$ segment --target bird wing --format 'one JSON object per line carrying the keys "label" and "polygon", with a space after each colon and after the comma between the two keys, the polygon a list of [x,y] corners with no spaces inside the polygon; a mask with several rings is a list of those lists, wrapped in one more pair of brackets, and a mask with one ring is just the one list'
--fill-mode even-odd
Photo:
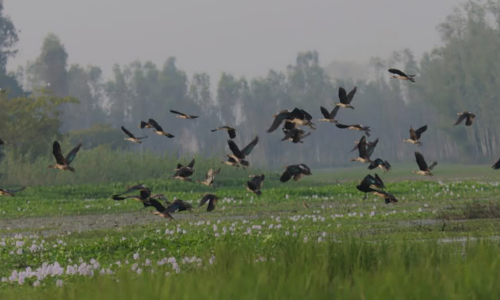
{"label": "bird wing", "polygon": [[411,127],[409,131],[410,135],[410,139],[416,141],[418,140],[418,138],[414,129]]}
{"label": "bird wing", "polygon": [[388,70],[388,72],[399,75],[403,77],[408,77],[405,73],[398,69],[396,69],[392,68]]}
{"label": "bird wing", "polygon": [[280,126],[283,121],[289,118],[289,112],[281,112],[277,115],[276,115],[271,126],[267,131],[269,133],[274,131]]}
{"label": "bird wing", "polygon": [[148,122],[151,126],[152,126],[158,131],[162,132],[163,130],[161,126],[153,119],[149,119]]}
{"label": "bird wing", "polygon": [[[320,108],[321,112],[323,115],[325,119],[331,119],[332,117],[330,115],[329,111],[325,108],[321,106]],[[336,106],[335,108],[339,107],[340,106]]]}
{"label": "bird wing", "polygon": [[284,183],[290,180],[292,176],[292,174],[290,172],[290,167],[287,167],[285,171],[283,173],[280,178],[280,182]]}
{"label": "bird wing", "polygon": [[350,105],[350,103],[351,103],[355,94],[357,90],[357,89],[356,85],[349,93],[349,95],[348,93],[346,99]]}
{"label": "bird wing", "polygon": [[421,139],[420,138],[423,132],[425,132],[427,129],[427,125],[425,125],[415,131],[417,138],[417,139]]}
{"label": "bird wing", "polygon": [[185,178],[191,176],[193,173],[192,169],[191,169],[187,167],[183,167],[179,169],[174,173],[173,177],[183,177]]}
{"label": "bird wing", "polygon": [[377,181],[377,185],[381,188],[385,188],[385,186],[382,180],[378,175],[378,174],[375,173],[375,180]]}
{"label": "bird wing", "polygon": [[377,138],[375,141],[367,143],[367,153],[368,157],[371,157],[372,153],[373,155],[374,150],[376,147],[378,143],[379,139]]}
{"label": "bird wing", "polygon": [[349,104],[348,100],[347,99],[347,94],[346,90],[342,87],[339,87],[338,95],[339,99],[342,104]]}
{"label": "bird wing", "polygon": [[461,123],[467,116],[466,114],[461,114],[458,118],[454,125],[455,126]]}
{"label": "bird wing", "polygon": [[149,199],[149,203],[160,213],[164,213],[166,210],[166,209],[160,202],[155,199]]}
{"label": "bird wing", "polygon": [[357,146],[359,154],[359,157],[364,158],[368,158],[366,147],[366,138],[364,135],[361,140],[359,142]]}
{"label": "bird wing", "polygon": [[253,177],[251,180],[252,184],[256,186],[259,189],[261,189],[263,184],[264,178],[265,180],[265,176],[263,173],[262,175],[258,175]]}
{"label": "bird wing", "polygon": [[241,152],[236,144],[233,140],[228,140],[227,142],[232,153],[237,157],[241,159],[245,158],[244,157],[243,153]]}
{"label": "bird wing", "polygon": [[214,197],[209,200],[209,205],[208,203],[207,211],[210,212],[214,210],[216,206],[217,201],[217,197],[214,196]]}
{"label": "bird wing", "polygon": [[472,125],[474,120],[476,116],[473,114],[468,114],[466,121],[466,126],[470,126]]}
{"label": "bird wing", "polygon": [[312,174],[310,169],[307,165],[303,164],[299,164],[299,168],[302,173],[306,175],[310,175]]}
{"label": "bird wing", "polygon": [[500,169],[500,159],[491,167],[495,170],[496,170]]}
{"label": "bird wing", "polygon": [[188,167],[192,169],[194,167],[195,163],[195,159],[193,157],[192,161],[188,164]]}
{"label": "bird wing", "polygon": [[82,145],[82,143],[80,143],[69,152],[66,157],[66,162],[68,165],[72,163],[72,162],[75,158]]}
{"label": "bird wing", "polygon": [[131,138],[135,138],[135,136],[129,131],[125,128],[126,127],[121,126],[122,131],[128,136]]}
{"label": "bird wing", "polygon": [[330,114],[330,118],[332,119],[336,119],[335,118],[340,108],[340,106],[335,106],[335,107]]}
{"label": "bird wing", "polygon": [[302,118],[308,120],[312,120],[312,116],[306,111],[302,109],[300,109],[300,111],[302,114]]}
{"label": "bird wing", "polygon": [[371,175],[366,175],[362,181],[359,186],[366,189],[366,188],[370,188],[370,186],[376,182],[375,178]]}
{"label": "bird wing", "polygon": [[56,160],[57,164],[64,165],[66,164],[66,161],[62,153],[61,147],[59,143],[60,142],[54,141],[53,146],[53,154]]}
{"label": "bird wing", "polygon": [[256,136],[252,142],[251,142],[244,148],[243,148],[241,152],[246,156],[247,156],[251,153],[253,149],[257,144],[259,140],[258,136]]}
{"label": "bird wing", "polygon": [[423,171],[428,171],[428,166],[423,156],[420,152],[415,152],[416,161],[418,165],[420,170]]}
{"label": "bird wing", "polygon": [[234,139],[236,136],[236,130],[232,128],[227,130],[228,132],[229,137],[232,139]]}
{"label": "bird wing", "polygon": [[211,199],[213,195],[211,194],[205,194],[200,201],[199,206],[200,207],[204,205],[205,203]]}
{"label": "bird wing", "polygon": [[336,127],[341,129],[345,129],[350,127],[350,125],[346,125],[338,123],[335,124]]}
{"label": "bird wing", "polygon": [[141,121],[140,124],[140,128],[143,129],[147,126],[149,125],[149,124],[143,121]]}

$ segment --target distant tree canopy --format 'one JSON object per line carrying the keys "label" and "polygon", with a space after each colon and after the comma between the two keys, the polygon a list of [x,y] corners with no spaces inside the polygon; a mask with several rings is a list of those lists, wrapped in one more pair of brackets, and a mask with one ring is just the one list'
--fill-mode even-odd
{"label": "distant tree canopy", "polygon": [[[214,83],[206,72],[190,76],[178,67],[175,57],[169,57],[161,67],[151,62],[136,61],[126,65],[115,65],[110,79],[103,79],[101,68],[94,66],[68,65],[68,52],[57,36],[49,34],[44,41],[39,55],[25,70],[25,87],[36,95],[39,87],[50,90],[56,99],[77,98],[80,104],[64,100],[48,106],[48,116],[41,119],[51,122],[46,136],[66,134],[73,143],[83,139],[89,148],[108,143],[112,149],[139,148],[123,141],[119,127],[123,125],[135,133],[151,135],[151,131],[138,129],[138,122],[153,118],[165,129],[176,136],[173,140],[151,136],[139,149],[146,149],[159,154],[167,153],[180,155],[200,153],[206,156],[222,156],[227,152],[226,135],[208,130],[223,125],[236,126],[239,144],[247,144],[256,134],[261,137],[259,145],[251,155],[254,164],[281,166],[285,164],[302,162],[325,167],[349,164],[348,159],[356,154],[349,153],[354,141],[362,137],[360,133],[336,129],[332,124],[321,123],[304,144],[297,145],[281,141],[282,132],[266,133],[274,114],[284,109],[303,108],[319,119],[321,105],[330,111],[338,100],[338,89],[341,85],[350,91],[356,85],[358,90],[353,102],[355,110],[341,109],[337,117],[343,124],[362,124],[372,127],[372,139],[379,137],[380,141],[374,155],[392,161],[413,160],[414,147],[401,142],[408,137],[409,126],[418,127],[428,123],[430,130],[425,133],[423,150],[429,158],[480,162],[490,161],[500,154],[497,137],[500,133],[497,102],[500,92],[500,1],[468,1],[449,16],[439,27],[443,43],[425,55],[419,63],[409,48],[397,51],[385,59],[373,57],[362,79],[342,76],[342,70],[331,70],[337,66],[348,68],[339,63],[323,68],[317,51],[300,52],[293,63],[282,71],[270,70],[266,76],[253,78],[238,77],[225,72]],[[477,124],[469,128],[453,126],[458,111],[469,110],[478,114]],[[392,66],[418,76],[415,84],[391,79],[387,71]],[[0,54],[8,58],[17,39],[15,30],[4,30],[4,34],[10,34],[10,39],[0,39]],[[193,121],[179,120],[169,113],[170,108],[202,117]],[[2,15],[0,9],[0,21],[14,28],[10,20]],[[14,106],[4,107],[4,114],[17,113]],[[21,153],[32,151],[25,145]],[[358,65],[356,71],[349,74],[360,74]],[[336,79],[332,79],[328,74],[334,74]],[[0,82],[4,82],[0,71]],[[28,127],[36,133],[38,129]]]}

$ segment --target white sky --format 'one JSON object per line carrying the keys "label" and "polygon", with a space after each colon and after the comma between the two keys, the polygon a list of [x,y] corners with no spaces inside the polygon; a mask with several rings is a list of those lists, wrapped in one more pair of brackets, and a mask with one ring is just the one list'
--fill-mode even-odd
{"label": "white sky", "polygon": [[392,51],[408,47],[418,56],[438,44],[440,38],[435,28],[462,0],[332,0],[328,1],[310,0],[101,0],[4,0],[5,10],[20,31],[19,55],[9,63],[9,68],[13,69],[38,55],[44,38],[50,31],[59,36],[68,51],[70,63],[100,65],[108,76],[114,63],[125,64],[138,59],[145,61],[150,60],[161,65],[170,56],[177,57],[178,66],[189,73],[205,71],[211,75],[214,83],[222,71],[249,77],[266,74],[270,68],[281,70],[294,61],[298,51],[317,50],[324,65],[334,60],[345,60],[363,62],[374,56],[387,57]]}

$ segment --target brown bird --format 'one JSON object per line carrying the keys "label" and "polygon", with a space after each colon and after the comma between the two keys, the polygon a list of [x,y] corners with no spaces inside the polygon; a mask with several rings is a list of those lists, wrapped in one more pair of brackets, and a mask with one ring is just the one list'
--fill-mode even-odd
{"label": "brown bird", "polygon": [[23,187],[21,188],[12,190],[4,189],[0,188],[0,196],[4,196],[15,197],[15,194],[18,192],[22,191],[27,187]]}
{"label": "brown bird", "polygon": [[198,116],[188,115],[184,113],[178,111],[172,110],[170,110],[171,113],[176,114],[177,114],[178,119],[179,118],[186,119],[193,119],[198,118]]}
{"label": "brown bird", "polygon": [[248,166],[248,162],[244,160],[252,151],[253,149],[257,144],[259,140],[258,136],[256,136],[252,142],[251,142],[241,150],[240,150],[236,144],[233,140],[227,140],[230,149],[233,154],[228,156],[229,157],[233,158],[237,163],[244,166]]}
{"label": "brown bird", "polygon": [[261,190],[265,179],[265,175],[263,174],[259,175],[252,175],[248,176],[252,179],[249,181],[247,181],[246,188],[249,191],[258,195],[259,197],[262,193]]}
{"label": "brown bird", "polygon": [[350,91],[348,95],[346,91],[343,87],[339,87],[339,91],[338,94],[340,102],[335,104],[336,106],[344,108],[349,108],[354,109],[354,107],[350,104],[352,101],[357,89],[356,85],[351,92]]}
{"label": "brown bird", "polygon": [[283,174],[281,175],[280,180],[283,184],[284,183],[288,181],[293,177],[294,182],[295,181],[299,181],[303,176],[307,176],[312,175],[310,168],[307,165],[303,164],[298,164],[294,165],[291,165],[287,166]]}
{"label": "brown bird", "polygon": [[197,181],[197,182],[207,186],[215,188],[214,183],[215,176],[219,174],[221,170],[221,168],[220,168],[214,171],[212,168],[208,170],[205,180],[201,181]]}
{"label": "brown bird", "polygon": [[[285,134],[284,139],[283,137],[282,141],[290,141],[294,143],[303,143],[303,139],[307,137],[311,134],[310,132],[306,133],[304,130],[297,128],[294,125],[294,128],[290,129],[282,128],[282,129]],[[290,123],[291,124],[295,125],[296,124]]]}
{"label": "brown bird", "polygon": [[423,156],[420,152],[415,152],[415,155],[416,161],[419,167],[419,169],[417,172],[416,170],[412,171],[412,173],[426,176],[433,176],[433,174],[431,172],[433,169],[437,164],[437,162],[433,162],[430,166],[428,166]]}
{"label": "brown bird", "polygon": [[370,134],[370,127],[366,126],[363,126],[359,124],[350,125],[346,125],[338,123],[335,123],[336,127],[340,129],[346,129],[358,131],[363,131],[369,138]]}
{"label": "brown bird", "polygon": [[225,130],[227,131],[230,138],[233,139],[236,137],[236,129],[233,128],[228,126],[222,126],[212,130],[210,131],[213,132],[220,130]]}
{"label": "brown bird", "polygon": [[216,204],[219,198],[216,195],[212,194],[205,194],[200,201],[199,207],[203,206],[208,200],[208,202],[207,211],[209,212],[214,210],[216,206]]}
{"label": "brown bird", "polygon": [[175,136],[169,133],[164,131],[160,125],[153,119],[149,119],[147,123],[154,127],[153,132],[158,135],[165,136],[169,138],[173,138]]}
{"label": "brown bird", "polygon": [[420,138],[423,133],[427,130],[427,125],[425,125],[415,131],[411,126],[410,131],[409,129],[410,137],[409,139],[403,139],[404,142],[408,142],[420,146],[423,144],[420,142]]}
{"label": "brown bird", "polygon": [[364,135],[360,141],[359,141],[357,146],[358,152],[359,153],[357,158],[353,159],[350,160],[352,161],[356,161],[364,163],[371,163],[370,156],[369,154],[368,156],[367,147],[366,138]]}
{"label": "brown bird", "polygon": [[62,154],[62,153],[60,144],[56,141],[54,141],[53,146],[53,154],[56,160],[56,164],[54,165],[49,165],[48,168],[63,170],[68,170],[72,172],[76,171],[75,170],[75,169],[70,166],[70,165],[75,158],[82,145],[81,143],[71,150],[65,158]]}
{"label": "brown bird", "polygon": [[129,131],[125,128],[126,127],[121,126],[122,131],[129,137],[124,139],[125,140],[130,141],[137,144],[141,144],[143,142],[140,140],[147,138],[147,136],[141,137],[136,137]]}
{"label": "brown bird", "polygon": [[291,123],[295,123],[297,125],[308,126],[312,129],[316,129],[314,123],[312,123],[312,116],[303,109],[296,108],[291,112],[287,110],[282,110],[279,114],[273,115],[274,119],[272,125],[267,131],[269,133],[274,131],[281,125],[283,121]]}
{"label": "brown bird", "polygon": [[368,167],[369,170],[372,170],[376,168],[380,168],[381,169],[385,171],[383,172],[388,172],[391,170],[391,166],[389,162],[380,158],[378,158],[373,161],[372,161]]}
{"label": "brown bird", "polygon": [[139,127],[140,128],[142,129],[147,128],[152,128],[154,127],[150,124],[146,122],[142,121],[141,120]]}
{"label": "brown bird", "polygon": [[[248,161],[242,160],[241,160],[239,164],[231,155],[227,155],[228,158],[227,161],[221,161],[222,164],[226,164],[226,165],[239,168],[239,167],[243,167],[244,170],[246,165],[247,166],[249,165]],[[241,166],[240,164],[241,162]]]}
{"label": "brown bird", "polygon": [[457,114],[459,117],[455,123],[454,126],[455,126],[461,123],[464,119],[466,120],[465,125],[467,126],[471,126],[476,116],[476,115],[470,112],[466,111],[462,112]]}
{"label": "brown bird", "polygon": [[180,164],[177,165],[177,167],[176,171],[172,177],[183,181],[191,181],[191,178],[188,178],[193,175],[195,171],[194,170],[193,168],[195,163],[195,159],[194,159],[187,165],[189,166],[184,166]]}
{"label": "brown bird", "polygon": [[156,213],[155,211],[154,214],[164,218],[173,219],[174,219],[172,215],[173,213],[177,212],[188,211],[192,213],[193,212],[192,205],[179,199],[174,200],[174,201],[165,208],[160,202],[154,199],[150,199],[149,201],[151,205],[152,206],[156,209]]}
{"label": "brown bird", "polygon": [[412,82],[415,82],[415,78],[414,80],[415,75],[407,75],[403,72],[397,69],[392,68],[387,71],[395,75],[391,76],[392,79],[408,80]]}
{"label": "brown bird", "polygon": [[320,109],[324,117],[323,119],[319,119],[318,121],[323,122],[338,123],[338,122],[335,118],[340,108],[341,107],[336,105],[332,111],[330,112],[325,108],[321,106]]}

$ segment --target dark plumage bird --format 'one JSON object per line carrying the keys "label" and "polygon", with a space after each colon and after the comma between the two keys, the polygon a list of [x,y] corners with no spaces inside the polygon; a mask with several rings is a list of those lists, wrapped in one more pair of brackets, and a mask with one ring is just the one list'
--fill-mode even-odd
{"label": "dark plumage bird", "polygon": [[154,128],[153,131],[155,134],[168,137],[168,138],[172,138],[175,136],[169,133],[164,131],[160,125],[153,119],[149,119],[148,121],[148,125],[149,124]]}
{"label": "dark plumage bird", "polygon": [[415,75],[408,75],[398,69],[397,69],[392,68],[387,71],[389,72],[393,74],[395,74],[390,78],[404,80],[408,80],[412,82],[415,82],[415,78],[414,80]]}
{"label": "dark plumage bird", "polygon": [[283,128],[282,129],[285,134],[284,139],[283,137],[282,141],[290,141],[294,143],[303,143],[303,139],[307,137],[311,134],[310,132],[306,133],[304,130],[297,128],[294,126],[295,127],[291,129]]}
{"label": "dark plumage bird", "polygon": [[370,134],[370,127],[366,126],[363,126],[359,124],[350,125],[346,125],[338,123],[335,123],[336,127],[340,129],[346,129],[358,131],[363,131],[369,138]]}
{"label": "dark plumage bird", "polygon": [[208,202],[207,211],[209,212],[214,210],[216,206],[216,204],[219,198],[215,195],[213,194],[205,194],[201,200],[200,201],[199,207],[203,206],[206,202]]}
{"label": "dark plumage bird", "polygon": [[210,187],[214,187],[214,180],[216,175],[220,173],[221,169],[213,170],[212,168],[208,170],[205,180],[201,181],[197,181],[197,182]]}
{"label": "dark plumage bird", "polygon": [[7,190],[9,189],[4,189],[0,188],[0,196],[4,196],[15,197],[15,194],[19,192],[24,190],[27,187],[23,187],[18,189],[13,189]]}
{"label": "dark plumage bird", "polygon": [[191,204],[190,204],[179,199],[174,200],[173,202],[166,207],[161,204],[160,202],[155,199],[150,199],[149,201],[151,205],[152,206],[156,209],[156,213],[155,211],[154,214],[164,218],[173,219],[174,219],[172,215],[173,213],[177,212],[188,211],[192,213],[193,211]]}
{"label": "dark plumage bird", "polygon": [[303,164],[298,164],[294,165],[291,165],[287,166],[283,174],[281,175],[280,180],[283,184],[284,183],[288,181],[293,177],[294,181],[299,181],[303,176],[307,176],[312,175],[310,168],[307,165]]}
{"label": "dark plumage bird", "polygon": [[53,146],[53,154],[56,160],[56,164],[54,165],[49,165],[48,168],[63,170],[68,170],[72,172],[76,171],[75,170],[74,168],[70,166],[70,165],[75,158],[82,145],[81,143],[79,144],[68,153],[66,157],[63,156],[60,144],[56,141],[54,141]]}
{"label": "dark plumage bird", "polygon": [[433,169],[437,164],[437,162],[433,162],[430,166],[428,166],[423,156],[420,152],[415,152],[415,155],[416,161],[419,167],[419,169],[417,172],[416,170],[412,171],[412,173],[426,176],[433,176],[433,174],[431,172]]}
{"label": "dark plumage bird", "polygon": [[190,175],[191,176],[193,175],[195,171],[194,170],[195,159],[194,159],[187,165],[189,166],[183,166],[182,164],[178,164],[177,167],[176,171],[172,177],[183,181],[191,181]]}
{"label": "dark plumage bird", "polygon": [[130,141],[137,144],[141,144],[143,142],[140,140],[147,138],[147,136],[141,137],[136,137],[129,131],[125,128],[126,127],[121,126],[122,131],[129,137],[124,139],[125,140]]}
{"label": "dark plumage bird", "polygon": [[336,106],[344,108],[349,108],[354,109],[354,107],[350,104],[352,101],[357,89],[356,85],[351,92],[350,91],[348,95],[346,91],[343,87],[339,87],[338,95],[340,102],[335,104]]}
{"label": "dark plumage bird", "polygon": [[141,120],[139,127],[140,128],[142,129],[147,128],[152,128],[154,127],[150,124],[146,122],[142,121]]}
{"label": "dark plumage bird", "polygon": [[368,193],[372,193],[378,191],[377,189],[382,189],[386,187],[380,177],[376,174],[375,173],[375,177],[371,175],[366,175],[359,185],[356,186],[357,189],[362,192],[366,194],[363,199],[366,199],[366,195]]}
{"label": "dark plumage bird", "polygon": [[136,191],[146,190],[149,191],[151,190],[146,186],[143,184],[136,184],[138,185],[128,186],[127,185],[127,190],[119,195],[123,195],[126,194]]}
{"label": "dark plumage bird", "polygon": [[198,116],[188,115],[184,113],[178,111],[172,110],[170,110],[171,113],[176,114],[177,114],[178,119],[179,118],[186,119],[193,119],[198,118]]}
{"label": "dark plumage bird", "polygon": [[[227,155],[227,161],[221,161],[221,163],[226,164],[226,165],[239,168],[240,166],[244,168],[250,164],[247,161],[243,160],[241,160],[239,164],[238,161],[234,159],[231,155]],[[241,166],[240,164],[241,162]]]}
{"label": "dark plumage bird", "polygon": [[312,116],[303,109],[296,108],[291,112],[285,109],[278,114],[273,116],[274,118],[273,122],[271,126],[267,131],[269,133],[274,131],[281,125],[283,121],[291,123],[295,123],[297,125],[308,126],[313,129],[316,129],[314,123],[312,123]]}
{"label": "dark plumage bird", "polygon": [[385,172],[389,172],[391,170],[391,166],[389,162],[380,158],[378,158],[373,161],[372,161],[368,167],[369,170],[372,170],[376,168],[379,168],[385,171]]}
{"label": "dark plumage bird", "polygon": [[340,106],[335,106],[333,110],[330,112],[325,108],[321,106],[320,109],[324,117],[323,119],[319,119],[318,121],[323,122],[338,123],[338,122],[335,118],[340,108]]}
{"label": "dark plumage bird", "polygon": [[367,145],[366,138],[364,135],[360,141],[359,141],[357,145],[358,153],[359,153],[357,158],[353,159],[350,160],[352,161],[356,161],[364,163],[371,163],[370,156],[368,153],[367,149]]}
{"label": "dark plumage bird", "polygon": [[371,193],[373,194],[384,199],[386,204],[393,203],[397,203],[398,201],[398,200],[394,195],[387,192],[385,191],[377,190]]}
{"label": "dark plumage bird", "polygon": [[265,175],[263,174],[259,175],[252,175],[248,176],[251,177],[251,180],[247,182],[246,187],[247,190],[260,196],[262,193],[261,191],[263,183],[265,179]]}
{"label": "dark plumage bird", "polygon": [[213,132],[220,130],[226,130],[230,138],[232,139],[236,138],[236,129],[233,128],[228,126],[222,126],[212,130],[210,131]]}
{"label": "dark plumage bird", "polygon": [[410,135],[410,138],[408,139],[403,139],[404,142],[408,142],[420,146],[423,144],[420,141],[421,136],[427,129],[428,128],[427,125],[424,125],[416,130],[416,132],[411,126],[409,131]]}
{"label": "dark plumage bird", "polygon": [[[372,155],[379,141],[378,137],[376,140],[372,141],[366,141],[366,150],[369,157]],[[358,149],[359,141],[355,141],[354,143],[355,145],[351,150],[350,152],[352,152]]]}
{"label": "dark plumage bird", "polygon": [[470,112],[466,111],[462,112],[456,114],[459,116],[457,120],[454,125],[455,126],[461,123],[464,119],[466,120],[465,125],[467,126],[471,126],[476,116],[476,115]]}
{"label": "dark plumage bird", "polygon": [[227,140],[230,149],[233,154],[232,155],[228,155],[228,157],[233,158],[234,161],[243,166],[248,166],[248,162],[244,159],[251,153],[253,149],[257,144],[259,140],[258,136],[256,136],[252,142],[251,142],[241,150],[239,148],[233,140]]}

